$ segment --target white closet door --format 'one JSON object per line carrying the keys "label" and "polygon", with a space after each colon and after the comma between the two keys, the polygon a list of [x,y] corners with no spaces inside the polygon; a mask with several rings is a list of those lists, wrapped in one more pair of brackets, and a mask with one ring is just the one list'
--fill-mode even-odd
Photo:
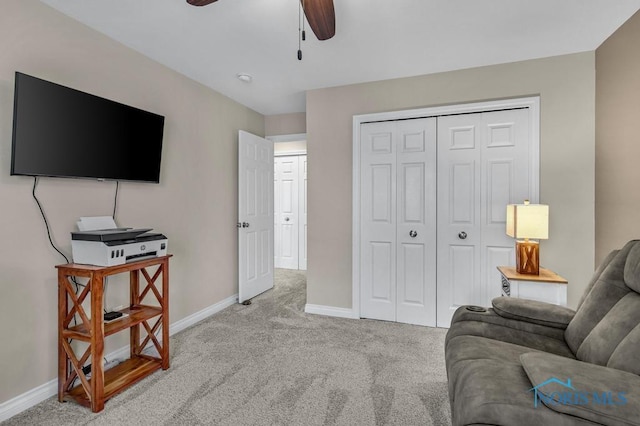
{"label": "white closet door", "polygon": [[298,219],[299,223],[299,230],[298,247],[299,257],[298,268],[301,270],[307,270],[307,163],[307,155],[302,155],[298,157],[299,193],[298,199],[299,207],[298,206],[299,215]]}
{"label": "white closet door", "polygon": [[436,275],[435,264],[436,242],[435,236],[436,166],[436,133],[435,118],[426,118],[407,121],[372,123],[364,124],[361,129],[361,239],[360,243],[361,317],[425,325],[435,325],[435,302]]}
{"label": "white closet door", "polygon": [[360,267],[361,317],[392,321],[396,321],[396,197],[396,162],[394,134],[396,125],[392,122],[363,124],[361,128],[361,177],[361,216]]}
{"label": "white closet door", "polygon": [[275,196],[274,209],[274,224],[276,236],[274,265],[279,268],[292,269],[298,269],[299,259],[299,253],[298,246],[299,242],[298,205],[299,190],[298,185],[298,169],[299,161],[297,156],[287,156],[285,157],[276,157],[274,161],[274,192]]}
{"label": "white closet door", "polygon": [[397,121],[397,245],[397,310],[396,321],[406,323],[432,326],[436,326],[436,139],[436,120],[432,118]]}
{"label": "white closet door", "polygon": [[524,109],[438,117],[438,253],[437,258],[438,326],[449,327],[452,316],[457,307],[467,304],[488,306],[492,298],[500,295],[500,281],[496,267],[500,265],[511,265],[514,259],[513,240],[505,235],[505,212],[507,204],[522,201],[530,196],[529,167],[528,112]]}
{"label": "white closet door", "polygon": [[483,172],[481,190],[482,208],[481,212],[482,234],[482,258],[480,274],[483,292],[480,305],[490,306],[491,300],[501,295],[501,277],[496,266],[506,265],[515,266],[515,241],[506,234],[506,204],[521,203],[526,199],[537,202],[538,194],[531,194],[530,167],[529,115],[527,109],[518,109],[483,113],[483,128],[485,139],[481,156]]}

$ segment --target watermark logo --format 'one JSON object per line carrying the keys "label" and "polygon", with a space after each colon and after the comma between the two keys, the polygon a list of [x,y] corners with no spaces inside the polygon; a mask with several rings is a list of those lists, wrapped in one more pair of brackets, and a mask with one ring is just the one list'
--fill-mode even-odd
{"label": "watermark logo", "polygon": [[[534,393],[534,407],[537,408],[540,402],[546,405],[583,405],[619,406],[627,404],[626,391],[613,391],[609,390],[597,392],[577,390],[572,384],[570,378],[567,378],[566,382],[552,376],[551,378],[540,384],[528,390]],[[549,393],[544,392],[541,388],[552,383],[555,383],[566,389],[562,391],[556,391]]]}

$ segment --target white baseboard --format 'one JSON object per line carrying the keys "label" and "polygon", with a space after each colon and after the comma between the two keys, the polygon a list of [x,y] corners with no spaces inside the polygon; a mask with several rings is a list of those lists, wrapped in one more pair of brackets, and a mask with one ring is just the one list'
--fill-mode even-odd
{"label": "white baseboard", "polygon": [[24,393],[5,402],[0,405],[0,423],[41,402],[57,394],[57,379],[55,379]]}
{"label": "white baseboard", "polygon": [[357,319],[360,318],[354,314],[352,309],[344,308],[340,308],[322,305],[306,304],[305,307],[305,312],[307,313],[321,315],[344,318]]}
{"label": "white baseboard", "polygon": [[[57,394],[58,379],[55,379],[48,382],[0,404],[0,423],[53,396]],[[238,295],[236,294],[193,314],[186,317],[174,323],[169,325],[169,334],[173,335],[236,303],[238,299]],[[105,355],[107,362],[120,358],[129,359],[129,345],[128,345]]]}
{"label": "white baseboard", "polygon": [[168,334],[173,335],[185,329],[234,304],[238,302],[238,295],[236,294],[204,309],[186,317],[170,325]]}

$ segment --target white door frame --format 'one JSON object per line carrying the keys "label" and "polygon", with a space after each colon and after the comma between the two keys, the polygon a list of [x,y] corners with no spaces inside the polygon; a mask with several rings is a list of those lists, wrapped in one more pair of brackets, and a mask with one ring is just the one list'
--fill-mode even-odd
{"label": "white door frame", "polygon": [[352,209],[352,318],[360,318],[360,249],[359,245],[360,237],[360,204],[360,127],[363,123],[395,120],[420,118],[451,114],[473,113],[520,108],[528,108],[529,112],[530,134],[530,163],[531,203],[539,203],[539,187],[540,139],[539,135],[540,115],[540,96],[530,97],[462,104],[397,111],[358,115],[353,117]]}
{"label": "white door frame", "polygon": [[275,143],[284,142],[288,142],[307,141],[307,133],[299,133],[297,134],[288,134],[278,135],[266,136],[265,138],[274,142]]}

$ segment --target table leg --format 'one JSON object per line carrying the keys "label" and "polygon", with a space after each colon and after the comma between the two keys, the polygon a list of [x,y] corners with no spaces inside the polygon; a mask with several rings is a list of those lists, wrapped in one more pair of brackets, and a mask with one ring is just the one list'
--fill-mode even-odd
{"label": "table leg", "polygon": [[103,274],[95,273],[92,277],[90,282],[91,288],[91,341],[92,373],[90,382],[91,386],[91,407],[93,412],[100,412],[104,407],[104,365],[103,361],[104,349],[103,301]]}
{"label": "table leg", "polygon": [[163,271],[162,272],[162,303],[161,301],[162,309],[162,353],[160,354],[162,361],[162,369],[165,370],[169,368],[169,262],[167,257],[162,264]]}
{"label": "table leg", "polygon": [[[139,270],[131,270],[130,273],[130,307],[140,305],[139,277]],[[132,358],[137,355],[139,355],[142,349],[139,347],[140,341],[140,324],[130,327],[130,357]]]}
{"label": "table leg", "polygon": [[64,338],[63,332],[65,328],[64,325],[64,321],[68,312],[68,299],[63,280],[67,279],[65,275],[58,269],[58,398],[59,402],[63,402],[65,389],[63,388],[69,374],[69,363],[62,343]]}

